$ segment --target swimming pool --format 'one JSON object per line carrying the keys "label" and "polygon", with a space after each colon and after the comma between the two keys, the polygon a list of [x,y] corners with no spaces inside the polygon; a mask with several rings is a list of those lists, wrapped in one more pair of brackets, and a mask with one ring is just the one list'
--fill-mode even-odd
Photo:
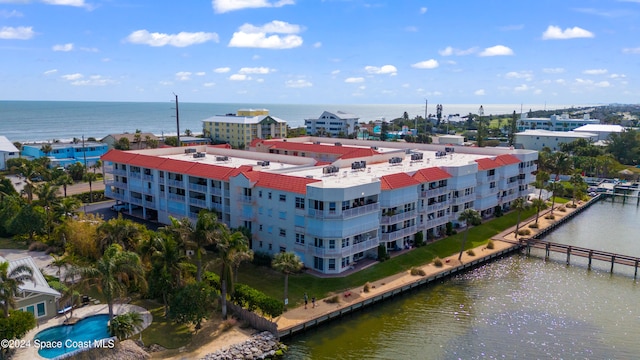
{"label": "swimming pool", "polygon": [[[99,340],[110,338],[108,327],[109,314],[102,314],[85,318],[72,325],[66,325],[56,326],[42,331],[37,334],[34,339],[34,343],[40,356],[50,359],[62,355],[81,349],[98,346],[107,347],[112,347],[113,342],[108,342],[100,343]],[[96,344],[93,343],[98,340]]]}

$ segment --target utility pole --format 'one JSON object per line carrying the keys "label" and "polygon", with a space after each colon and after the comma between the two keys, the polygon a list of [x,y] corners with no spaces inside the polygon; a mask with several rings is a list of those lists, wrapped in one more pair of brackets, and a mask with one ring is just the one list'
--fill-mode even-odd
{"label": "utility pole", "polygon": [[425,99],[425,136],[428,132],[427,129],[428,121],[427,116],[428,103],[428,99]]}
{"label": "utility pole", "polygon": [[178,95],[174,93],[175,99],[176,120],[177,134],[177,146],[179,147],[181,146],[180,137],[179,115],[178,99]]}

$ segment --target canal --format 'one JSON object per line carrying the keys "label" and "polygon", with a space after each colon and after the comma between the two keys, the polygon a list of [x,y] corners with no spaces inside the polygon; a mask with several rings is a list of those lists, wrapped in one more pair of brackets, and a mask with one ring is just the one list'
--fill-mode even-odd
{"label": "canal", "polygon": [[[587,270],[587,259],[572,259],[571,266],[565,264],[566,256],[558,253],[545,262],[543,250],[532,249],[532,256],[514,255],[437,284],[374,306],[284,341],[291,347],[286,359],[509,359],[513,358],[596,359],[614,358],[627,359],[636,358],[640,348],[636,334],[640,324],[640,307],[636,304],[640,291],[639,283],[633,278],[633,268],[619,265],[610,273],[610,264],[594,262],[592,271]],[[613,203],[609,200],[599,202],[546,237],[547,240],[636,256],[640,256],[640,209],[633,204]]]}

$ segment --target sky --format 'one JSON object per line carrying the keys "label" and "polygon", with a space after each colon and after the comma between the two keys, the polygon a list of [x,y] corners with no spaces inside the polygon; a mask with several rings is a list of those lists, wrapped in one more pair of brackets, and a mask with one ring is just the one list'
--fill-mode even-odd
{"label": "sky", "polygon": [[0,100],[138,101],[165,102],[178,93],[180,101],[212,103],[353,104],[410,104],[414,103],[491,104],[561,104],[640,103],[640,0],[328,0],[0,0]]}

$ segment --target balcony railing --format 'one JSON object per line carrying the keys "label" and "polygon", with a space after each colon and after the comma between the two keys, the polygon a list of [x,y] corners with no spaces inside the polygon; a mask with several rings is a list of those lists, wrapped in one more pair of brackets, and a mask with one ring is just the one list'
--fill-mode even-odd
{"label": "balcony railing", "polygon": [[443,186],[445,187],[441,187],[427,190],[421,192],[420,196],[423,198],[428,198],[446,194],[450,191],[449,190],[447,186]]}
{"label": "balcony railing", "polygon": [[142,178],[142,174],[139,172],[131,172],[130,175],[131,178],[140,179]]}
{"label": "balcony railing", "polygon": [[448,218],[447,216],[443,216],[441,217],[432,219],[425,221],[422,227],[426,229],[434,228],[438,226],[446,224],[448,222]]}
{"label": "balcony railing", "polygon": [[414,235],[417,231],[417,227],[415,225],[403,229],[388,233],[383,233],[381,237],[381,241],[386,242],[401,239],[406,236]]}
{"label": "balcony railing", "polygon": [[117,169],[113,169],[112,172],[114,175],[127,176],[127,171],[125,170]]}
{"label": "balcony railing", "polygon": [[451,199],[451,204],[456,205],[464,204],[465,203],[474,200],[476,196],[474,193],[471,193],[473,194],[460,196],[456,198],[455,197]]}
{"label": "balcony railing", "polygon": [[335,248],[331,249],[327,247],[316,247],[312,244],[307,244],[307,252],[314,256],[322,257],[327,256],[336,256],[345,257],[377,247],[379,243],[379,239],[376,237],[359,243],[344,247],[339,247],[337,243]]}
{"label": "balcony railing", "polygon": [[131,197],[130,199],[130,203],[133,204],[138,205],[142,205],[142,199],[140,198]]}
{"label": "balcony railing", "polygon": [[184,182],[182,181],[175,180],[169,179],[166,180],[167,185],[177,187],[183,188],[184,186]]}
{"label": "balcony railing", "polygon": [[392,224],[397,223],[404,220],[412,218],[415,218],[416,214],[416,213],[417,212],[415,210],[404,212],[391,216],[382,216],[381,219],[380,223],[383,224]]}
{"label": "balcony railing", "polygon": [[197,191],[202,193],[206,193],[207,189],[207,186],[194,183],[189,183],[189,189],[192,190]]}
{"label": "balcony railing", "polygon": [[340,212],[337,211],[333,212],[327,210],[323,211],[314,209],[308,209],[308,215],[319,219],[346,219],[358,216],[369,214],[380,210],[380,203],[374,203],[372,204],[366,205],[344,210]]}
{"label": "balcony railing", "polygon": [[142,177],[143,180],[149,181],[153,181],[153,175],[143,174]]}
{"label": "balcony railing", "polygon": [[222,196],[222,189],[220,188],[212,187],[210,190],[211,195]]}
{"label": "balcony railing", "polygon": [[218,212],[222,212],[222,204],[218,203],[211,203],[210,208],[210,209],[214,210]]}
{"label": "balcony railing", "polygon": [[252,196],[251,196],[242,195],[238,197],[238,201],[242,203],[249,204],[252,202]]}
{"label": "balcony railing", "polygon": [[430,213],[433,212],[440,210],[446,209],[450,205],[448,201],[445,201],[441,202],[437,202],[431,205],[426,206],[424,210],[424,212]]}
{"label": "balcony railing", "polygon": [[184,202],[185,200],[185,196],[183,195],[181,195],[169,193],[168,195],[168,199],[171,200]]}
{"label": "balcony railing", "polygon": [[201,199],[195,198],[189,198],[189,202],[192,206],[193,205],[205,208],[206,206],[206,201]]}

